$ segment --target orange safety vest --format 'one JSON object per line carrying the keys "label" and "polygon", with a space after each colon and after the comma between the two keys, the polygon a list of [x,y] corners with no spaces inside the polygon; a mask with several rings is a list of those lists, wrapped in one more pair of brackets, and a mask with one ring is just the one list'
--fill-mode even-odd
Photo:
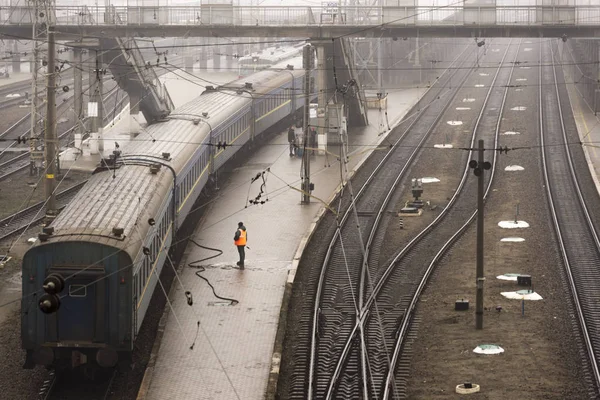
{"label": "orange safety vest", "polygon": [[246,231],[241,229],[237,229],[240,231],[240,235],[237,241],[236,239],[234,242],[236,246],[242,246],[246,245]]}

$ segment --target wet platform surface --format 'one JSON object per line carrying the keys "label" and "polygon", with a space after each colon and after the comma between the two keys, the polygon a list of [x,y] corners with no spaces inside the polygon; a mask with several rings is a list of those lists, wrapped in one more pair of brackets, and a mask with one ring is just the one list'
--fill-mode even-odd
{"label": "wet platform surface", "polygon": [[[202,248],[190,243],[186,251],[178,280],[174,280],[170,295],[172,309],[167,303],[166,322],[153,364],[147,371],[138,399],[160,400],[169,399],[263,399],[266,390],[273,354],[273,348],[286,281],[300,253],[298,249],[306,239],[319,212],[334,194],[340,183],[340,163],[331,155],[315,155],[311,161],[311,181],[316,185],[310,205],[301,204],[300,184],[301,159],[289,156],[287,134],[283,132],[257,151],[244,165],[236,169],[228,181],[219,183],[220,190],[218,199],[210,204],[204,218],[196,228],[192,238],[199,244],[222,252]],[[371,126],[352,130],[349,135],[351,156],[347,167],[352,170],[382,138],[382,114],[377,110],[369,110]],[[390,94],[388,100],[388,117],[391,126],[398,121],[416,102],[425,89],[410,89]],[[245,269],[241,271],[236,265],[238,255],[232,239],[240,221],[244,222],[248,232]],[[219,296],[236,300],[237,304],[216,298],[208,284],[195,274],[200,269],[189,267],[189,263],[203,266],[201,276],[209,280]],[[263,205],[250,205],[247,200],[256,198],[263,183]],[[186,303],[185,291],[192,292],[194,303],[191,307]],[[250,184],[252,177],[264,172],[265,182],[261,178]],[[193,263],[216,255],[217,257]]]}

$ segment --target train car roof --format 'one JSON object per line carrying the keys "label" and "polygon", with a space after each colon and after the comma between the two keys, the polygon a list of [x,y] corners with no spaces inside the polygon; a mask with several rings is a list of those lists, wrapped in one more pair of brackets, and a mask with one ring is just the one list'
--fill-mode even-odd
{"label": "train car roof", "polygon": [[[125,165],[115,170],[109,170],[92,175],[87,183],[78,193],[64,211],[59,214],[52,224],[55,230],[49,241],[87,241],[91,240],[123,248],[131,245],[132,240],[140,245],[149,228],[146,222],[148,218],[155,218],[172,185],[172,175],[168,168],[161,168],[157,174],[152,174],[148,166],[136,166],[134,159],[151,160],[151,157],[161,157],[163,153],[170,153],[169,164],[178,172],[184,167],[196,148],[206,141],[210,131],[216,128],[249,103],[250,99],[246,93],[242,95],[236,93],[235,88],[244,87],[246,82],[252,83],[254,92],[258,94],[266,93],[290,77],[290,71],[296,78],[305,72],[300,69],[294,71],[264,70],[243,79],[231,82],[224,90],[206,92],[173,111],[167,120],[146,127],[138,137],[120,147]],[[125,240],[116,237],[111,233],[114,227],[123,228]],[[282,64],[301,65],[301,56]]]}

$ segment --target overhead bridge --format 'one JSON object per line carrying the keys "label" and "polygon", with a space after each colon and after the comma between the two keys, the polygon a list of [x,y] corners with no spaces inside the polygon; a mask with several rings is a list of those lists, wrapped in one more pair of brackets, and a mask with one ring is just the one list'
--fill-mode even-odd
{"label": "overhead bridge", "polygon": [[[546,37],[597,37],[600,33],[600,5],[597,1],[567,0],[528,0],[536,5],[505,6],[493,0],[467,0],[459,5],[443,6],[420,6],[418,0],[385,0],[385,6],[350,6],[336,7],[288,6],[266,7],[235,6],[231,4],[203,4],[196,6],[158,6],[159,2],[153,6],[81,6],[61,5],[58,0],[53,16],[59,40],[84,36],[97,37],[216,37],[293,37],[323,39],[347,36],[370,37]],[[15,5],[0,7],[0,34],[30,38],[32,30],[32,7]],[[93,19],[94,24],[85,23]]]}

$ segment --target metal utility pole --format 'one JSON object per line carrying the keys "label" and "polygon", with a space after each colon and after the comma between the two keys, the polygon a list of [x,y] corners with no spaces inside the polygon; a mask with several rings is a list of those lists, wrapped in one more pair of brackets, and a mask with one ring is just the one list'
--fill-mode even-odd
{"label": "metal utility pole", "polygon": [[83,110],[83,102],[82,67],[82,49],[77,47],[73,47],[74,57],[74,66],[73,70],[74,76],[74,119],[75,124],[74,135],[83,135],[85,130],[83,123],[83,119],[84,115]]}
{"label": "metal utility pole", "polygon": [[45,157],[46,163],[45,194],[47,199],[46,208],[46,214],[47,218],[54,218],[56,211],[56,201],[54,192],[55,188],[56,160],[57,141],[56,128],[56,87],[55,50],[55,41],[54,26],[48,26],[48,49],[47,72],[47,110],[45,132]]}
{"label": "metal utility pole", "polygon": [[474,170],[474,174],[478,179],[478,186],[477,201],[478,205],[477,218],[477,243],[476,266],[476,329],[483,329],[483,287],[485,279],[484,276],[484,176],[483,172],[491,168],[490,162],[484,162],[484,141],[479,139],[478,146],[478,161],[471,160],[469,166]]}
{"label": "metal utility pole", "polygon": [[95,66],[89,76],[90,84],[90,100],[88,103],[88,115],[91,119],[91,142],[92,154],[97,154],[103,152],[103,142],[102,138],[103,122],[103,114],[102,99],[103,91],[102,78],[103,72],[101,55],[96,52],[95,62]]}
{"label": "metal utility pole", "polygon": [[309,140],[309,122],[310,100],[310,91],[311,71],[314,67],[314,52],[312,46],[306,45],[303,49],[303,65],[305,70],[304,87],[305,102],[304,107],[303,129],[304,141],[303,157],[302,190],[302,203],[306,204],[310,203],[310,193],[312,189],[310,181],[310,150],[306,147]]}
{"label": "metal utility pole", "polygon": [[45,8],[40,0],[33,0],[33,7],[32,42],[33,48],[30,68],[32,75],[32,82],[30,98],[31,104],[31,121],[29,137],[30,151],[30,175],[34,175],[41,169],[41,165],[44,158],[44,152],[38,148],[41,124],[43,119],[41,96],[43,96],[43,88],[46,83],[43,78],[42,54],[45,47],[45,43],[48,38],[48,27],[51,23],[51,16],[48,11],[53,10],[51,1]]}

